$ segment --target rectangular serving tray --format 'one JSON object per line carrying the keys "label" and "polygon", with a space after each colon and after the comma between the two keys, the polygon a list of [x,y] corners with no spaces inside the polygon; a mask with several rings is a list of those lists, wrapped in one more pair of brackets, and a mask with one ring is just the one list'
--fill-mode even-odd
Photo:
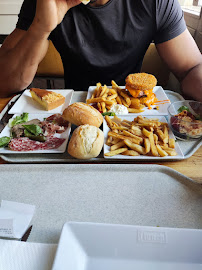
{"label": "rectangular serving tray", "polygon": [[[76,159],[70,156],[67,152],[60,154],[42,154],[44,155],[36,154],[28,154],[30,153],[20,155],[16,154],[6,154],[0,156],[4,161],[11,163],[68,163],[90,163],[105,163],[122,163],[123,161],[122,159],[115,159],[117,160],[109,159],[105,159],[103,156],[103,150],[98,157],[90,160],[82,160]],[[181,160],[187,159],[195,153],[199,148],[202,144],[202,138],[197,140],[183,141],[177,140],[178,143],[184,155]],[[87,92],[81,91],[75,92],[75,90],[72,98],[71,103],[78,102],[78,101],[85,102],[86,100]],[[182,96],[175,92],[169,90],[165,90],[166,94],[170,100],[172,104],[175,101],[184,100]],[[132,163],[137,162],[137,160],[125,159],[124,158],[124,163]],[[160,157],[154,160],[159,161],[165,162],[166,160]],[[2,117],[6,110],[6,106],[0,115],[0,120]],[[72,124],[71,132],[72,133],[76,127]],[[149,161],[145,155],[145,159],[142,159],[142,161]],[[176,160],[174,155],[170,161]],[[11,100],[7,106],[13,101]],[[71,133],[70,135],[71,138]]]}
{"label": "rectangular serving tray", "polygon": [[52,270],[95,270],[115,270],[132,270],[136,269],[141,270],[161,269],[166,270],[167,269],[177,270],[181,269],[188,270],[200,270],[202,263],[201,248],[202,250],[202,230],[196,230],[173,228],[163,228],[147,226],[137,226],[114,224],[91,223],[77,222],[68,222],[64,224],[59,243]]}
{"label": "rectangular serving tray", "polygon": [[202,185],[195,183],[188,178],[172,169],[161,165],[131,164],[22,164],[6,164],[1,166],[0,175],[0,183],[1,189],[0,196],[0,200],[4,199],[16,201],[23,203],[30,203],[36,206],[36,212],[32,220],[33,228],[29,238],[30,242],[58,243],[61,230],[64,223],[70,221],[121,224],[144,226],[202,229]]}

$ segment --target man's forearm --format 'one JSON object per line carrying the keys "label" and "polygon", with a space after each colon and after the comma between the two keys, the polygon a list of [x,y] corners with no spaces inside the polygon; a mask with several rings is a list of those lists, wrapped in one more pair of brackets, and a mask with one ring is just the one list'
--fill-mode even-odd
{"label": "man's forearm", "polygon": [[0,96],[7,96],[18,91],[22,90],[28,86],[32,81],[34,77],[39,63],[44,56],[47,50],[47,39],[49,34],[47,33],[40,34],[32,25],[30,28],[15,45],[10,47],[4,46],[0,49]]}
{"label": "man's forearm", "polygon": [[182,88],[182,92],[187,96],[195,100],[202,102],[202,63],[198,65],[191,69],[182,81],[181,84]]}

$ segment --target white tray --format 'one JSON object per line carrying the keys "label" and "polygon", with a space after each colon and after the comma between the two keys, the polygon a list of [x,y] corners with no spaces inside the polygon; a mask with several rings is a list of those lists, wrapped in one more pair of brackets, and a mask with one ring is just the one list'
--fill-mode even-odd
{"label": "white tray", "polygon": [[[62,133],[58,133],[54,134],[54,137],[60,138],[65,140],[58,148],[42,150],[26,151],[20,151],[18,152],[8,149],[8,147],[0,148],[0,154],[8,154],[21,155],[30,153],[29,154],[46,154],[63,153],[67,150],[66,149],[71,129],[71,123],[69,123],[67,129]],[[50,114],[45,113],[43,114],[29,114],[29,121],[34,119],[38,119],[41,121],[46,118],[50,116]],[[7,124],[0,134],[0,137],[4,137],[5,136],[10,137],[11,129]],[[11,118],[15,118],[15,117],[20,115],[21,114],[16,114]]]}
{"label": "white tray", "polygon": [[107,223],[144,226],[181,228],[202,229],[202,186],[193,182],[193,181],[172,169],[160,165],[112,164],[39,164],[13,165],[6,164],[1,166],[0,175],[0,200],[4,199],[16,201],[23,203],[29,203],[36,206],[36,212],[32,220],[33,228],[29,238],[30,242],[53,243],[58,243],[61,230],[64,223],[70,221]]}
{"label": "white tray", "polygon": [[[16,102],[12,108],[10,109],[8,113],[11,114],[16,114],[25,112],[34,114],[39,114],[50,113],[48,114],[62,113],[65,108],[70,104],[72,97],[74,91],[71,89],[65,89],[63,90],[51,90],[51,91],[62,94],[65,98],[65,103],[62,105],[54,109],[47,111],[39,104],[32,98],[29,90],[25,90],[18,100]],[[51,89],[46,89],[49,90]]]}
{"label": "white tray", "polygon": [[[11,163],[43,163],[47,162],[48,163],[88,163],[89,161],[84,160],[80,160],[73,158],[66,152],[61,154],[42,154],[44,155],[34,154],[31,155],[27,154],[18,155],[12,154],[0,155],[1,158],[5,161]],[[199,148],[202,144],[202,139],[197,140],[183,141],[177,140],[177,141],[184,155],[182,159],[186,159],[193,155]],[[78,101],[85,102],[87,93],[83,91],[81,92],[74,92],[71,103],[78,102]],[[165,91],[171,102],[177,101],[179,100],[183,100],[183,97],[179,94],[175,92],[169,90],[165,90]],[[105,159],[103,156],[103,150],[100,155],[96,158],[90,160],[91,163],[113,163],[113,160]],[[7,108],[7,105],[1,114],[0,112],[0,120],[4,114]],[[129,159],[124,161],[124,163],[130,163],[135,161],[133,160]],[[122,163],[122,159],[116,159],[116,163]],[[71,132],[76,128],[72,125]],[[176,160],[174,156],[172,160]],[[164,161],[160,157],[159,160]],[[8,105],[12,102],[12,99]],[[17,98],[15,97],[14,101]]]}
{"label": "white tray", "polygon": [[64,224],[57,251],[52,270],[103,270],[132,270],[136,269],[143,270],[149,270],[153,269],[158,270],[177,270],[182,269],[197,270],[201,269],[202,263],[202,230],[197,230],[169,228],[163,228],[143,226],[131,226],[116,224],[82,223],[73,222]]}
{"label": "white tray", "polygon": [[[117,155],[110,157],[104,156],[104,158],[109,159],[123,159],[124,161],[127,160],[149,160],[147,161],[154,160],[152,161],[159,160],[171,160],[175,159],[176,160],[180,160],[184,159],[184,155],[182,152],[180,147],[179,146],[178,142],[176,142],[175,145],[175,150],[177,154],[176,156],[168,156],[170,155],[163,157],[147,156],[143,155],[133,156]],[[110,129],[108,126],[106,121],[104,120],[103,124],[104,140],[104,154],[110,152],[110,146],[109,146],[106,144],[108,136],[108,131],[109,133]],[[158,119],[159,122],[167,123],[167,121],[165,117],[163,116],[159,116],[155,115],[157,116],[146,116],[148,119],[153,118]],[[129,115],[121,115],[118,117],[122,120],[124,120],[133,121],[134,117],[135,116]],[[174,139],[175,139],[175,137],[171,129],[169,131],[169,138]],[[112,118],[113,120],[113,117],[109,117]]]}
{"label": "white tray", "polygon": [[[146,107],[145,107],[143,112],[137,114],[131,113],[129,114],[132,115],[167,115],[167,110],[170,104],[170,102],[169,102],[162,104],[158,104],[159,109],[158,110],[154,109],[149,109]],[[156,95],[157,99],[160,101],[167,100],[169,99],[166,94],[166,93],[162,87],[161,86],[158,86],[154,87],[153,91]],[[96,86],[90,86],[88,90],[87,96],[86,99],[90,99],[93,93],[96,88]],[[122,89],[126,88],[123,86],[121,86]],[[151,107],[155,107],[157,106],[153,106]],[[109,88],[111,88],[110,86]]]}

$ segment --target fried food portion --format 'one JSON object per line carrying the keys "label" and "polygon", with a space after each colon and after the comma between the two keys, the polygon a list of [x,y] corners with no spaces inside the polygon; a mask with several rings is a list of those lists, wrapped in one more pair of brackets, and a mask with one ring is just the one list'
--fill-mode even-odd
{"label": "fried food portion", "polygon": [[118,104],[123,105],[128,108],[128,112],[133,113],[138,113],[143,112],[144,105],[143,107],[140,103],[138,107],[134,108],[134,106],[131,106],[131,101],[132,97],[129,92],[125,89],[123,89],[117,85],[115,81],[112,80],[111,84],[112,84],[111,88],[108,88],[105,84],[103,87],[101,83],[97,83],[96,87],[90,99],[87,99],[86,102],[88,104],[96,104],[97,107],[100,112],[103,113],[110,111],[111,108],[113,104]]}
{"label": "fried food portion", "polygon": [[[92,94],[90,99],[86,100],[87,104],[94,103],[100,112],[103,113],[110,111],[112,106],[118,104],[123,105],[127,108],[129,113],[139,113],[143,112],[144,107],[149,107],[147,108],[152,109],[152,105],[155,105],[158,100],[153,90],[157,83],[157,79],[153,75],[145,73],[135,73],[127,76],[125,82],[125,88],[118,86],[114,80],[111,81],[111,87],[107,87],[105,84],[103,87],[101,83],[97,83],[96,88]],[[157,105],[155,108],[158,109]]]}
{"label": "fried food portion", "polygon": [[159,157],[172,156],[177,155],[175,148],[175,140],[169,137],[169,128],[167,123],[161,122],[157,119],[153,119],[140,116],[138,116],[132,121],[122,120],[116,116],[117,117],[111,118],[106,115],[105,119],[110,130],[108,133],[108,137],[106,143],[110,147],[110,151],[104,155],[108,157],[120,154],[132,156],[143,155]]}
{"label": "fried food portion", "polygon": [[153,75],[145,73],[135,73],[127,76],[126,81],[126,85],[130,87],[134,90],[148,90],[152,89],[156,86],[157,82],[157,79]]}

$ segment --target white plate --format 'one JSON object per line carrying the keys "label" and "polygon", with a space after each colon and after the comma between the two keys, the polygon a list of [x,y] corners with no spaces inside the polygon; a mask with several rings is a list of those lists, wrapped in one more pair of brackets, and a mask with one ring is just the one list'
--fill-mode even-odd
{"label": "white plate", "polygon": [[[117,159],[122,159],[149,160],[158,160],[156,159],[163,160],[170,160],[177,159],[182,160],[184,157],[184,155],[181,150],[178,143],[176,141],[175,146],[175,150],[177,153],[177,155],[175,156],[171,156],[159,157],[142,155],[136,156],[117,155],[110,157],[108,157],[104,155],[104,158]],[[103,122],[104,141],[104,154],[110,151],[110,146],[106,145],[106,144],[108,133],[110,130],[105,120]],[[133,115],[119,115],[118,117],[123,120],[133,121],[134,117]],[[145,116],[143,117],[159,119],[160,122],[167,122],[166,118],[164,116],[160,116],[154,115],[156,116]],[[175,137],[171,129],[169,129],[169,137],[175,139]],[[112,118],[114,117],[109,117]]]}
{"label": "white plate", "polygon": [[197,270],[201,269],[202,263],[202,230],[190,229],[165,228],[155,227],[123,225],[91,223],[83,223],[69,222],[64,225],[62,231],[52,270],[132,270],[136,269],[141,270],[177,270],[181,269],[186,270]]}
{"label": "white plate", "polygon": [[[61,133],[57,133],[53,136],[60,138],[64,138],[65,140],[61,146],[59,148],[46,150],[25,151],[14,151],[10,150],[7,148],[0,148],[0,154],[26,154],[24,153],[29,154],[39,153],[37,154],[46,153],[64,153],[66,150],[66,148],[69,136],[71,129],[71,125],[69,122],[69,125],[65,132]],[[49,117],[51,115],[49,114],[29,114],[29,120],[36,119],[36,118],[40,120],[41,121],[45,118]],[[0,138],[4,136],[6,136],[10,137],[10,131],[11,129],[7,124],[0,134]],[[21,115],[20,114],[16,114],[11,118],[15,118],[17,115]]]}
{"label": "white plate", "polygon": [[39,104],[32,98],[29,90],[25,90],[21,96],[16,102],[13,106],[8,113],[10,114],[14,114],[26,112],[31,113],[37,113],[42,114],[46,113],[53,114],[58,113],[62,113],[65,108],[70,104],[71,100],[74,90],[69,89],[67,90],[51,90],[53,89],[49,90],[58,93],[59,93],[65,97],[65,103],[62,105],[52,110],[47,111]]}
{"label": "white plate", "polygon": [[[130,113],[130,115],[168,115],[167,109],[171,103],[169,101],[168,103],[160,104],[158,104],[159,110],[153,109],[149,109],[146,107],[144,108],[144,112],[138,113]],[[161,86],[158,86],[154,87],[153,91],[156,95],[156,96],[159,101],[168,100],[168,98],[165,92]],[[97,86],[90,86],[88,90],[87,97],[86,99],[90,99],[96,87]],[[125,89],[124,85],[123,87],[122,85],[121,88]],[[107,87],[110,88],[112,87]],[[155,107],[157,106],[152,106]]]}

